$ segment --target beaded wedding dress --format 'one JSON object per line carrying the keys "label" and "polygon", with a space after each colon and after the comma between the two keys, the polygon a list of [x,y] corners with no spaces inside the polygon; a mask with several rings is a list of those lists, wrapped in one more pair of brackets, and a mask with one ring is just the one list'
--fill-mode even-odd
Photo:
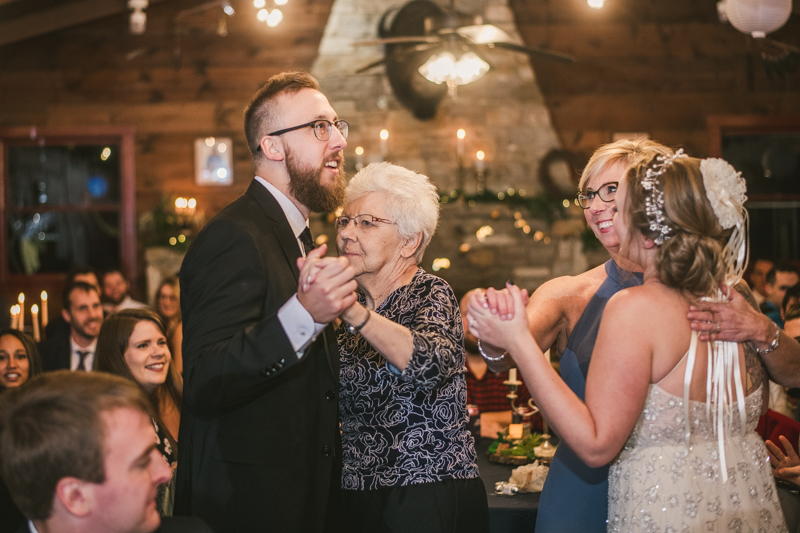
{"label": "beaded wedding dress", "polygon": [[[787,532],[785,522],[780,506],[765,444],[754,431],[761,412],[763,384],[745,398],[746,425],[743,429],[738,404],[733,402],[724,420],[724,439],[719,439],[713,417],[707,409],[714,410],[714,406],[690,400],[686,410],[683,398],[667,393],[659,386],[663,381],[650,385],[643,410],[631,434],[617,459],[610,466],[608,532],[652,532],[664,533],[688,531],[719,532]],[[686,412],[689,412],[690,430],[687,447]],[[720,455],[720,447],[724,448],[724,461]],[[726,475],[721,471],[725,464]]]}

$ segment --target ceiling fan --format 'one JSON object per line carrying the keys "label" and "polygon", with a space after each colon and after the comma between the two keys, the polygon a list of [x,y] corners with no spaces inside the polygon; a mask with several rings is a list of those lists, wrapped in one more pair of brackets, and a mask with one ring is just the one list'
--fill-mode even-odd
{"label": "ceiling fan", "polygon": [[431,0],[413,0],[401,7],[389,9],[382,17],[378,26],[378,39],[356,42],[356,46],[384,45],[384,57],[357,70],[357,74],[385,64],[387,75],[398,99],[420,119],[433,118],[439,102],[448,94],[455,95],[455,87],[478,80],[492,67],[485,57],[488,50],[496,49],[526,54],[533,57],[541,57],[570,64],[576,60],[570,55],[542,48],[522,46],[514,42],[510,35],[495,25],[483,23],[482,17],[457,12],[453,0],[445,11]]}

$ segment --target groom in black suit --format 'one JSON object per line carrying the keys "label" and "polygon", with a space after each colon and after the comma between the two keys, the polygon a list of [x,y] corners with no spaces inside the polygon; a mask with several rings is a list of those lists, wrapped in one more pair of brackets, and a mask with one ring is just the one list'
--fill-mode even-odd
{"label": "groom in black suit", "polygon": [[[338,348],[330,322],[355,301],[353,274],[345,258],[323,258],[325,247],[314,250],[307,223],[310,212],[333,212],[344,197],[343,154],[348,125],[339,119],[311,75],[294,71],[273,76],[255,95],[245,112],[245,131],[256,174],[245,194],[226,207],[203,228],[187,254],[180,273],[184,339],[184,399],[179,436],[178,482],[174,513],[200,516],[219,532],[330,531],[336,530],[341,469],[338,418]],[[312,269],[318,269],[314,283],[307,287],[299,281],[307,279]]]}

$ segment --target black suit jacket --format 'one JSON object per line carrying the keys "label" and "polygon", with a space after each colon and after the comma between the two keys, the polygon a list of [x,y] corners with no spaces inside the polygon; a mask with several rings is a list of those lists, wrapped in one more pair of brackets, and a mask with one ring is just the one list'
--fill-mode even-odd
{"label": "black suit jacket", "polygon": [[70,337],[71,331],[68,325],[67,328],[59,328],[46,340],[39,344],[38,348],[41,356],[43,371],[49,371],[60,370],[64,369],[69,370],[71,367],[71,349]]}
{"label": "black suit jacket", "polygon": [[[154,533],[215,533],[205,522],[197,518],[190,517],[162,517],[162,521],[161,525]],[[16,530],[16,533],[31,533],[26,519]]]}
{"label": "black suit jacket", "polygon": [[297,258],[301,256],[299,245],[279,204],[263,185],[254,180],[244,195],[222,210],[199,234],[185,257],[180,275],[184,338],[184,399],[179,436],[180,458],[178,462],[175,513],[202,517],[218,532],[322,531],[332,481],[338,488],[341,468],[338,423],[338,350],[332,329],[329,325],[299,360],[276,315],[280,307],[296,292],[298,281]]}

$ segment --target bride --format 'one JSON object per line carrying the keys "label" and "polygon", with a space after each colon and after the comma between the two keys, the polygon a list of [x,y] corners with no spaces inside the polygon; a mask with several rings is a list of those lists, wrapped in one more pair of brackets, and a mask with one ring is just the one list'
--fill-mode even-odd
{"label": "bride", "polygon": [[720,298],[719,283],[734,285],[745,268],[746,217],[744,180],[724,160],[688,158],[680,151],[671,157],[657,156],[633,165],[618,186],[613,226],[622,244],[621,254],[644,269],[644,285],[616,293],[607,304],[591,360],[583,403],[556,374],[529,333],[525,309],[526,293],[512,285],[498,295],[513,312],[506,316],[494,313],[483,296],[474,294],[469,305],[470,328],[482,341],[505,348],[516,363],[536,403],[561,439],[590,467],[612,462],[609,480],[608,531],[786,531],[764,444],[754,431],[759,415],[766,409],[767,375],[756,350],[749,344],[701,342],[685,320],[691,301],[700,298]]}

